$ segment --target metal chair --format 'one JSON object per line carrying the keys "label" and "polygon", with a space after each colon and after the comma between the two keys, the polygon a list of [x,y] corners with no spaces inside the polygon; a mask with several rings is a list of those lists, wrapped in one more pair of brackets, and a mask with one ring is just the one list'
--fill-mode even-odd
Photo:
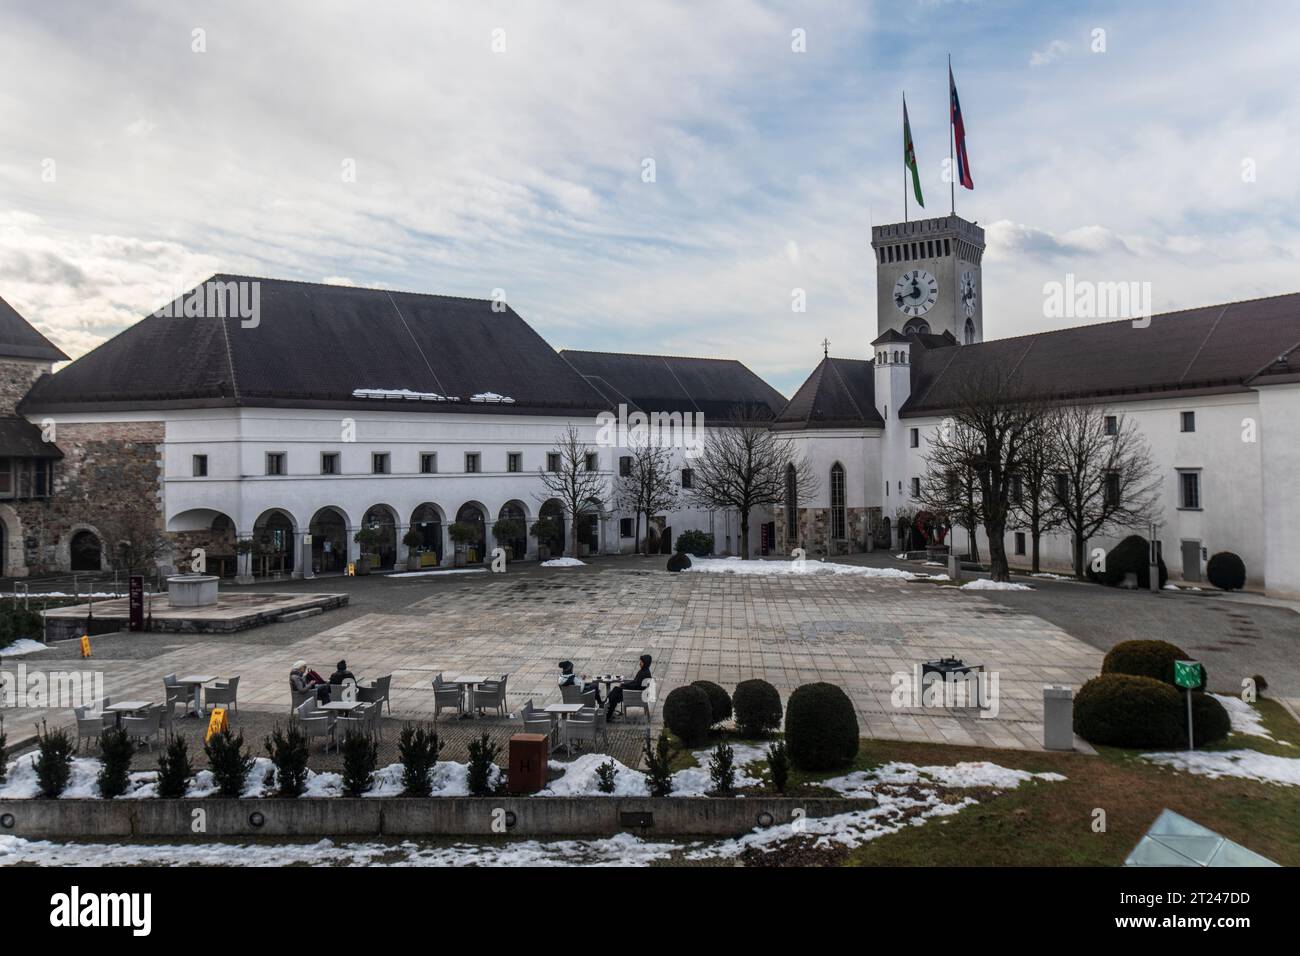
{"label": "metal chair", "polygon": [[486,681],[474,687],[471,692],[471,708],[475,711],[481,713],[484,708],[496,709],[498,716],[505,716],[506,696],[506,677],[498,681]]}
{"label": "metal chair", "polygon": [[582,710],[569,716],[568,720],[564,722],[563,729],[564,741],[571,754],[574,745],[577,741],[590,740],[594,749],[603,729],[603,713],[598,717],[598,712],[596,708]]}
{"label": "metal chair", "polygon": [[339,714],[335,721],[337,734],[340,741],[349,732],[357,733],[368,736],[373,736],[375,732],[374,717],[383,707],[379,702],[363,703],[349,714]]}
{"label": "metal chair", "polygon": [[115,713],[104,711],[111,703],[111,697],[106,695],[102,700],[95,703],[91,708],[87,715],[94,714],[98,714],[104,728],[112,728],[117,726],[117,719]]}
{"label": "metal chair", "polygon": [[238,712],[237,701],[237,689],[240,678],[238,675],[225,681],[219,681],[207,689],[205,696],[205,703],[208,707],[223,705],[233,708],[236,713]]}
{"label": "metal chair", "polygon": [[327,752],[331,741],[337,749],[336,724],[336,719],[332,713],[317,708],[315,696],[303,703],[297,710],[297,718],[300,729],[309,742],[310,748],[310,739],[316,737],[326,737],[325,748]]}
{"label": "metal chair", "polygon": [[525,733],[541,734],[548,738],[548,753],[556,749],[556,723],[551,714],[535,709],[531,699],[524,704],[521,713]]}
{"label": "metal chair", "polygon": [[386,707],[390,715],[391,713],[390,688],[393,675],[389,674],[376,679],[370,687],[358,688],[356,700],[366,702],[382,702]]}
{"label": "metal chair", "polygon": [[105,729],[102,719],[103,715],[92,711],[87,707],[74,708],[77,726],[77,747],[80,752],[82,738],[97,741]]}
{"label": "metal chair", "polygon": [[580,704],[587,707],[595,707],[596,689],[595,685],[585,688],[580,688],[575,684],[560,685],[561,694],[563,702],[567,704]]}
{"label": "metal chair", "polygon": [[290,710],[291,714],[296,713],[297,709],[305,702],[309,700],[315,700],[317,695],[315,688],[308,688],[302,691],[298,691],[293,688],[292,682],[290,682],[291,696],[291,703]]}
{"label": "metal chair", "polygon": [[434,716],[435,722],[441,710],[450,707],[460,713],[462,706],[462,692],[461,685],[443,681],[443,674],[439,673],[434,678],[433,685],[435,693],[435,709]]}
{"label": "metal chair", "polygon": [[[196,688],[190,685],[181,684],[177,682],[177,675],[173,673],[163,677],[165,696],[165,702],[173,705],[177,703],[181,704],[184,712],[189,710],[191,700],[195,697]],[[197,701],[195,701],[196,708],[197,710]]]}
{"label": "metal chair", "polygon": [[143,716],[125,715],[122,720],[122,728],[131,739],[143,742],[152,750],[152,741],[159,737],[162,713],[160,708],[150,707],[149,711]]}

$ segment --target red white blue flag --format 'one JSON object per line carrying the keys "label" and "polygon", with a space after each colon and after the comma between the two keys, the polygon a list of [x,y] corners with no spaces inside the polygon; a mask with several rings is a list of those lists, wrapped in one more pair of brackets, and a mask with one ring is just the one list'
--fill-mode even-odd
{"label": "red white blue flag", "polygon": [[973,180],[971,175],[965,138],[965,132],[958,94],[952,72],[949,66],[951,120],[955,144],[955,156],[957,167],[957,179],[964,188],[973,189]]}

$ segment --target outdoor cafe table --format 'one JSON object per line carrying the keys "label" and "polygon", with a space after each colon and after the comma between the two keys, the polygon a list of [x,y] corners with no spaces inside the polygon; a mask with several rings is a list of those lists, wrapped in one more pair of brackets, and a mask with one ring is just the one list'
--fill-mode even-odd
{"label": "outdoor cafe table", "polygon": [[467,675],[458,675],[446,681],[460,686],[462,695],[461,714],[461,719],[474,719],[473,708],[467,705],[472,693],[472,688],[491,679],[483,676]]}
{"label": "outdoor cafe table", "polygon": [[216,680],[218,675],[193,674],[177,678],[177,684],[190,686],[193,690],[194,709],[188,712],[186,716],[203,717],[202,699],[203,685]]}
{"label": "outdoor cafe table", "polygon": [[332,701],[318,705],[318,709],[324,710],[344,712],[350,712],[359,707],[364,706],[364,702],[354,701]]}
{"label": "outdoor cafe table", "polygon": [[548,705],[543,710],[547,713],[557,715],[561,718],[561,745],[568,751],[567,730],[567,724],[569,716],[584,709],[585,705],[574,703],[557,703]]}
{"label": "outdoor cafe table", "polygon": [[150,701],[128,700],[107,705],[102,709],[106,712],[114,713],[115,717],[115,726],[120,727],[123,714],[128,714],[137,712],[148,708],[152,706]]}

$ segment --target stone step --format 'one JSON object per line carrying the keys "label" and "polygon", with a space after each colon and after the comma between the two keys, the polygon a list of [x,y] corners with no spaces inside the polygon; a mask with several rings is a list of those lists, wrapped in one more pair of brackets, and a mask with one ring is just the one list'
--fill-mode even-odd
{"label": "stone step", "polygon": [[277,622],[292,622],[319,615],[324,614],[324,608],[320,607],[311,607],[300,610],[285,613],[277,618]]}

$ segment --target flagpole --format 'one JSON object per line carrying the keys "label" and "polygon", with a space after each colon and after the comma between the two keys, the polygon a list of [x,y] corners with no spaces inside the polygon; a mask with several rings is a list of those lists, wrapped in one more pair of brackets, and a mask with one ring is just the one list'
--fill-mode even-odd
{"label": "flagpole", "polygon": [[904,142],[904,194],[905,216],[905,224],[909,221],[907,190],[908,185],[907,181],[908,173],[906,147],[906,115],[905,90],[903,93],[904,129],[905,133]]}
{"label": "flagpole", "polygon": [[954,145],[955,135],[954,118],[952,112],[952,89],[951,56],[948,53],[948,65],[950,81],[949,98],[950,128],[950,209],[951,215],[955,216],[955,181],[957,176],[954,155]]}

